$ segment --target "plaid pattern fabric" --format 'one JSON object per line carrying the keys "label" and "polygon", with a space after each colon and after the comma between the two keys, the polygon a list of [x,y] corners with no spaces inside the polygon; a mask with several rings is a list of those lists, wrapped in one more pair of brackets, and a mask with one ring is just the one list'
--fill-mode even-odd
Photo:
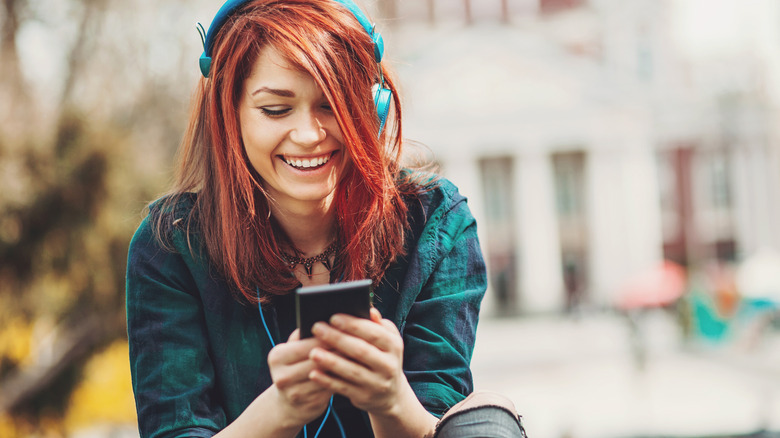
{"label": "plaid pattern fabric", "polygon": [[[160,212],[155,203],[134,236],[129,251],[126,289],[127,317],[131,369],[141,437],[207,437],[213,435],[235,419],[262,392],[272,384],[266,360],[272,345],[262,325],[258,308],[236,301],[225,282],[211,268],[194,234],[189,236],[194,252],[188,249],[188,238],[183,226],[173,226],[171,236],[174,252],[164,249],[154,235],[151,223]],[[486,286],[486,272],[476,233],[476,225],[464,198],[450,182],[440,178],[435,188],[407,200],[411,230],[406,241],[407,255],[392,265],[375,291],[374,304],[384,317],[394,321],[403,335],[405,346],[404,371],[413,389],[425,408],[438,417],[473,390],[470,365],[480,305]],[[273,337],[277,342],[286,339],[295,327],[293,295],[276,298],[262,310]],[[345,398],[337,397],[333,406],[349,437],[373,437],[367,414],[356,409]],[[182,200],[171,220],[185,216],[192,206],[195,194]],[[320,436],[341,436],[331,414]],[[321,421],[316,419],[309,428],[311,437]]]}

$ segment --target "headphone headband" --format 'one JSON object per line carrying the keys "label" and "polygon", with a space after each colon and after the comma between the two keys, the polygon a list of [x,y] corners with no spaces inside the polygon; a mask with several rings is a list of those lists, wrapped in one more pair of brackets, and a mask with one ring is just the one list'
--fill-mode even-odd
{"label": "headphone headband", "polygon": [[218,11],[208,28],[208,32],[204,32],[203,26],[199,23],[197,24],[203,45],[204,51],[200,58],[199,63],[201,71],[204,77],[209,76],[214,39],[218,31],[225,23],[230,15],[238,8],[250,0],[227,0]]}
{"label": "headphone headband", "polygon": [[[205,32],[203,26],[199,23],[197,24],[203,45],[204,50],[199,60],[199,64],[201,72],[204,77],[209,77],[214,41],[214,39],[219,30],[227,21],[230,16],[240,7],[252,0],[227,0],[218,11],[208,28],[208,32]],[[348,9],[357,20],[371,38],[373,42],[375,62],[380,63],[382,59],[384,50],[384,43],[381,34],[375,31],[375,26],[355,3],[353,0],[332,0]]]}

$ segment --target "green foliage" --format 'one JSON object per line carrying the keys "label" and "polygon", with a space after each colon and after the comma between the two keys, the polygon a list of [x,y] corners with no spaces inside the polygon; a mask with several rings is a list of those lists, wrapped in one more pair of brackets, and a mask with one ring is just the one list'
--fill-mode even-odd
{"label": "green foliage", "polygon": [[[26,148],[22,169],[33,186],[28,188],[30,195],[26,202],[6,205],[0,193],[0,223],[14,224],[14,233],[4,233],[0,242],[0,285],[4,293],[0,297],[0,322],[21,317],[31,325],[40,320],[52,321],[60,333],[76,332],[80,324],[90,320],[101,328],[98,336],[91,335],[77,340],[79,353],[70,357],[67,363],[51,364],[57,371],[39,388],[32,388],[11,406],[14,412],[35,416],[53,412],[64,412],[64,406],[80,376],[80,368],[91,352],[112,341],[124,337],[124,273],[128,242],[135,224],[131,221],[116,221],[115,217],[127,217],[129,212],[120,210],[127,204],[122,200],[140,197],[143,191],[122,167],[122,138],[106,126],[94,126],[89,119],[69,114],[62,117],[52,147]],[[11,357],[10,352],[0,351],[0,379],[23,375],[24,368],[17,357]],[[113,174],[124,180],[128,192],[115,192],[109,177]],[[27,362],[42,363],[32,348]]]}

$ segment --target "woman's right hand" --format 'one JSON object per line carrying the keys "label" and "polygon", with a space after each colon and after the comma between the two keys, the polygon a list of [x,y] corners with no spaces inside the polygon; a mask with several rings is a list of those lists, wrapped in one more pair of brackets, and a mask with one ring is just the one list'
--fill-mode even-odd
{"label": "woman's right hand", "polygon": [[308,378],[309,374],[314,368],[314,363],[309,357],[310,351],[316,347],[323,347],[321,343],[314,338],[301,340],[297,328],[290,336],[287,342],[279,344],[270,351],[268,357],[268,364],[273,382],[273,386],[278,394],[287,419],[302,426],[315,419],[325,411],[332,393]]}

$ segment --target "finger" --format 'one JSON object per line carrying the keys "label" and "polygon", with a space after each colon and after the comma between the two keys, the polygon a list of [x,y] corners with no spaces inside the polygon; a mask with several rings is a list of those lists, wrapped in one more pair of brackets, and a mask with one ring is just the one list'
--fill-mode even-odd
{"label": "finger", "polygon": [[271,373],[272,379],[277,386],[281,388],[288,388],[302,383],[308,381],[308,374],[317,366],[312,360],[308,359],[293,364],[277,367],[271,367]]}
{"label": "finger", "polygon": [[[370,319],[375,322],[379,323],[389,331],[394,333],[398,331],[397,326],[393,322],[388,319],[383,319],[379,310],[374,307],[370,308]],[[400,337],[400,331],[399,334]]]}
{"label": "finger", "polygon": [[402,342],[398,331],[394,325],[389,326],[382,324],[381,314],[378,321],[368,320],[343,314],[336,314],[330,320],[330,324],[337,329],[351,335],[362,339],[383,351],[396,351]]}
{"label": "finger", "polygon": [[307,359],[311,349],[321,344],[316,338],[312,338],[303,340],[297,340],[291,335],[292,340],[286,343],[280,344],[270,350],[268,357],[268,361],[269,365],[287,365]]}
{"label": "finger", "polygon": [[[316,323],[313,328],[313,332],[317,339],[321,340],[324,345],[329,346],[340,355],[383,375],[392,374],[393,370],[396,366],[400,367],[401,353],[402,350],[392,353],[385,352],[361,338],[343,332],[324,323]],[[367,324],[377,326],[380,330],[384,331],[379,325],[367,320]]]}
{"label": "finger", "polygon": [[319,383],[309,379],[307,375],[306,382],[289,388],[284,388],[277,386],[281,395],[285,398],[292,404],[296,406],[303,407],[312,403],[316,404],[323,401],[326,401],[333,393]]}
{"label": "finger", "polygon": [[382,319],[381,313],[375,307],[371,307],[370,312],[370,320],[377,323],[381,321]]}
{"label": "finger", "polygon": [[[366,383],[371,381],[372,372],[364,366],[349,359],[343,357],[335,353],[320,348],[316,348],[311,351],[310,357],[315,366],[313,370],[325,371],[327,373],[342,380],[350,382],[359,386],[364,386]],[[311,372],[306,376],[310,378]]]}
{"label": "finger", "polygon": [[400,331],[399,333],[397,327],[394,323],[388,319],[382,319],[380,322],[381,325],[391,332],[397,332],[400,337]]}
{"label": "finger", "polygon": [[305,382],[299,384],[289,388],[285,388],[284,394],[294,400],[292,401],[301,401],[305,399],[310,399],[324,395],[329,395],[332,393],[326,387],[317,382],[310,379],[309,376],[310,373],[305,376]]}
{"label": "finger", "polygon": [[361,387],[349,382],[333,376],[321,370],[315,369],[309,374],[309,379],[327,391],[333,393],[337,393],[351,399],[356,396],[362,391]]}

